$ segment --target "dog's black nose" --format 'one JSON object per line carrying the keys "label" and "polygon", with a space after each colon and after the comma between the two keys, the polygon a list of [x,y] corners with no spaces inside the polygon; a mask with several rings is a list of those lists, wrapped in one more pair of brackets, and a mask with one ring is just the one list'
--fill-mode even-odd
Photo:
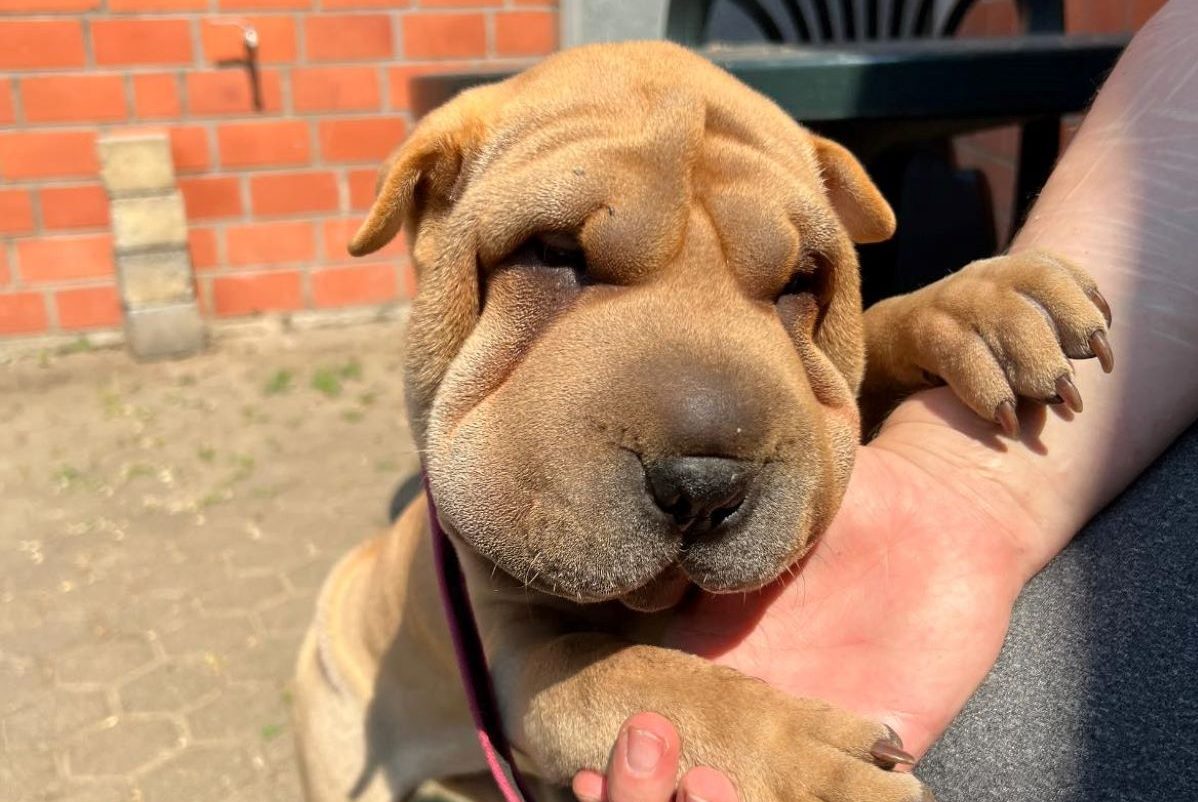
{"label": "dog's black nose", "polygon": [[645,464],[648,490],[658,508],[670,516],[681,530],[691,537],[716,529],[737,510],[745,498],[755,473],[753,464],[741,460],[708,456],[678,456],[658,459]]}

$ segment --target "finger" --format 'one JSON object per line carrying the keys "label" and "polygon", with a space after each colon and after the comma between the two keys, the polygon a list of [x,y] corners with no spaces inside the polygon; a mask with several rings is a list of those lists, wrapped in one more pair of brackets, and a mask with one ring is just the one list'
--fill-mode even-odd
{"label": "finger", "polygon": [[673,798],[677,774],[680,746],[677,732],[668,720],[656,713],[644,712],[630,717],[621,729],[607,767],[606,785],[608,802],[667,802]]}
{"label": "finger", "polygon": [[693,768],[686,773],[679,784],[677,802],[738,802],[738,796],[732,783],[728,777],[712,768],[700,766]]}
{"label": "finger", "polygon": [[602,802],[605,798],[606,789],[604,777],[596,771],[584,770],[577,773],[574,777],[571,784],[572,790],[579,802]]}

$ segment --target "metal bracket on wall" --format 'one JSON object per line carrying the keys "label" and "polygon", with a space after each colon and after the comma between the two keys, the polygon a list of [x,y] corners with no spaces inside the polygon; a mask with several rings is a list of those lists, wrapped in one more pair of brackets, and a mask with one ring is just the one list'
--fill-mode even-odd
{"label": "metal bracket on wall", "polygon": [[253,106],[255,111],[261,112],[263,107],[258,60],[259,34],[254,26],[238,21],[219,21],[213,24],[222,25],[235,25],[241,29],[244,54],[242,58],[217,60],[217,66],[222,68],[231,67],[243,67],[246,71],[250,84]]}

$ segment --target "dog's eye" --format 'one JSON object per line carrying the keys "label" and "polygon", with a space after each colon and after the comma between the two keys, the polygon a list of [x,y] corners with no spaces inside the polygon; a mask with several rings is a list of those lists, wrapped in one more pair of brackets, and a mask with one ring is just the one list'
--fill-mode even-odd
{"label": "dog's eye", "polygon": [[792,276],[780,293],[780,297],[790,296],[804,294],[812,294],[816,278],[814,274],[810,273],[800,272]]}
{"label": "dog's eye", "polygon": [[586,271],[585,253],[575,239],[569,235],[557,233],[548,233],[536,237],[532,243],[534,256],[545,266],[555,268],[567,268],[581,273]]}
{"label": "dog's eye", "polygon": [[829,275],[827,260],[820,254],[809,254],[804,256],[802,262],[779,293],[779,300],[791,296],[810,295],[820,302],[826,292]]}

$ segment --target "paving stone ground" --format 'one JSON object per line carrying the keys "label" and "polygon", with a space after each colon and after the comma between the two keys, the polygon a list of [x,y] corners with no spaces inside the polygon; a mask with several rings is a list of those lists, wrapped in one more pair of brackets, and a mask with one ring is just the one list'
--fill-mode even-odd
{"label": "paving stone ground", "polygon": [[300,799],[288,712],[288,687],[298,643],[310,617],[315,591],[331,564],[351,545],[383,528],[389,493],[417,464],[403,421],[400,385],[401,325],[390,323],[226,340],[202,356],[179,362],[139,364],[120,351],[73,348],[0,360],[0,802],[287,802]]}

